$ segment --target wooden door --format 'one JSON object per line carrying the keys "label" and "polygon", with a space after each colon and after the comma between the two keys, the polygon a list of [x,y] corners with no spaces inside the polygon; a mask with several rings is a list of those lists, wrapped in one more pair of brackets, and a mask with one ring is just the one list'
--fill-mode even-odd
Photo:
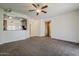
{"label": "wooden door", "polygon": [[45,21],[45,35],[46,37],[50,37],[51,36],[50,33],[50,25],[51,21],[47,21],[46,23]]}

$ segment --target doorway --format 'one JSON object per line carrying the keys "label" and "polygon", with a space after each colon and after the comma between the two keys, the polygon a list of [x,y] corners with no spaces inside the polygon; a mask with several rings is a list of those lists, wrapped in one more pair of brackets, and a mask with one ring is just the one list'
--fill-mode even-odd
{"label": "doorway", "polygon": [[50,25],[51,21],[46,21],[45,24],[45,36],[47,37],[51,37],[50,29]]}

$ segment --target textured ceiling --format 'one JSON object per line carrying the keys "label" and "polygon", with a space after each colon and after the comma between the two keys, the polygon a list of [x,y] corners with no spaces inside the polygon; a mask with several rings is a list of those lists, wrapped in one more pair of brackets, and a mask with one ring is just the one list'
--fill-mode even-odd
{"label": "textured ceiling", "polygon": [[[77,3],[47,3],[48,7],[46,10],[48,12],[45,14],[41,13],[39,17],[42,18],[51,17],[59,15],[63,13],[72,12],[70,11],[78,10],[79,8],[79,4]],[[37,15],[33,12],[28,12],[27,10],[31,9],[35,9],[34,8],[31,3],[0,3],[0,7],[5,9],[8,8],[12,9],[13,11],[21,13],[29,16],[32,17],[36,16]],[[42,6],[44,4],[39,4]]]}

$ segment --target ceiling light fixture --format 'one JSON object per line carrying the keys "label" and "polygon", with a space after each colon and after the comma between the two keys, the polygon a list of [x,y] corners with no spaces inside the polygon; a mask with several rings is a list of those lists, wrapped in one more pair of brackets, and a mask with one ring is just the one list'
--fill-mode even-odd
{"label": "ceiling light fixture", "polygon": [[36,15],[39,15],[42,11],[42,13],[46,13],[48,12],[44,10],[49,6],[45,4],[46,5],[42,6],[39,4],[31,4],[33,5],[35,9],[27,10],[30,12],[31,12],[35,11],[36,13]]}
{"label": "ceiling light fixture", "polygon": [[9,19],[12,19],[11,15],[10,17],[9,15]]}
{"label": "ceiling light fixture", "polygon": [[36,9],[36,12],[39,13],[41,12],[41,9]]}

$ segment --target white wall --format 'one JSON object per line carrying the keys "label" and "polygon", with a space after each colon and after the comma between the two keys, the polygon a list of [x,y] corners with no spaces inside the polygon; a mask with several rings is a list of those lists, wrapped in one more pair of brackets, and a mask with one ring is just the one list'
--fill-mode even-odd
{"label": "white wall", "polygon": [[2,25],[2,21],[3,23],[2,18],[2,9],[0,9],[0,44],[2,40],[2,29],[3,31],[2,27],[3,29]]}
{"label": "white wall", "polygon": [[79,11],[75,11],[70,13],[69,13],[57,16],[53,19],[52,20],[52,38],[57,38],[63,40],[75,42],[79,43]]}
{"label": "white wall", "polygon": [[[51,25],[51,36],[52,38],[56,38],[62,40],[68,41],[75,42],[79,43],[79,11],[78,10],[76,11],[64,14],[51,18],[50,17],[51,23],[50,27]],[[45,22],[46,20],[45,19],[41,19],[40,30],[40,36],[45,36]]]}
{"label": "white wall", "polygon": [[40,23],[40,36],[45,36],[45,20],[43,19],[39,19],[41,20]]}
{"label": "white wall", "polygon": [[[51,34],[52,38],[55,38],[68,41],[77,42],[79,43],[79,11],[75,11],[70,13],[69,13],[58,16],[56,16],[56,17],[51,19],[52,23],[51,24]],[[1,44],[14,41],[20,40],[30,37],[30,32],[30,30],[32,35],[31,36],[45,36],[45,20],[41,19],[42,20],[35,20],[35,19],[31,21],[30,22],[31,19],[28,20],[27,31],[3,31],[3,16],[2,16],[4,12],[2,11],[4,10],[0,9],[0,44]],[[19,13],[11,12],[13,13],[8,14],[14,16],[20,16],[26,18],[28,17]],[[32,27],[30,27],[30,23],[31,25]],[[31,28],[31,30],[29,29]]]}
{"label": "white wall", "polygon": [[38,19],[32,19],[28,22],[30,22],[29,25],[29,29],[30,33],[29,33],[31,37],[34,36],[39,36],[40,34],[40,20]]}
{"label": "white wall", "polygon": [[[12,16],[16,17],[14,16],[21,17],[28,18],[27,23],[27,30],[25,31],[26,30],[22,30],[16,31],[18,30],[14,31],[9,30],[11,31],[3,31],[3,14],[6,13],[2,10],[4,9],[0,9],[0,44],[11,42],[21,40],[28,38],[32,36],[39,36],[40,34],[40,20],[36,19],[31,19],[25,15],[15,12],[7,13],[8,15]],[[31,23],[31,27],[30,25]]]}
{"label": "white wall", "polygon": [[27,34],[26,36],[27,32],[25,31],[3,31],[2,34],[2,38],[1,43],[5,43],[14,41],[26,39],[27,38]]}
{"label": "white wall", "polygon": [[[25,39],[29,37],[29,35],[28,32],[29,34],[28,28],[25,32],[24,30],[18,31],[3,31],[3,13],[4,13],[2,9],[0,9],[0,44],[1,44],[14,41],[21,40]],[[28,17],[19,13],[13,12],[11,13],[9,13],[9,15],[14,16],[22,17],[26,18]],[[28,22],[28,21],[27,20],[27,22]]]}
{"label": "white wall", "polygon": [[[50,31],[52,31],[52,22],[50,18],[45,18],[47,19],[40,19],[40,36],[45,36],[45,22],[47,21],[51,21],[50,26]],[[51,37],[52,35],[52,33],[50,32]]]}

